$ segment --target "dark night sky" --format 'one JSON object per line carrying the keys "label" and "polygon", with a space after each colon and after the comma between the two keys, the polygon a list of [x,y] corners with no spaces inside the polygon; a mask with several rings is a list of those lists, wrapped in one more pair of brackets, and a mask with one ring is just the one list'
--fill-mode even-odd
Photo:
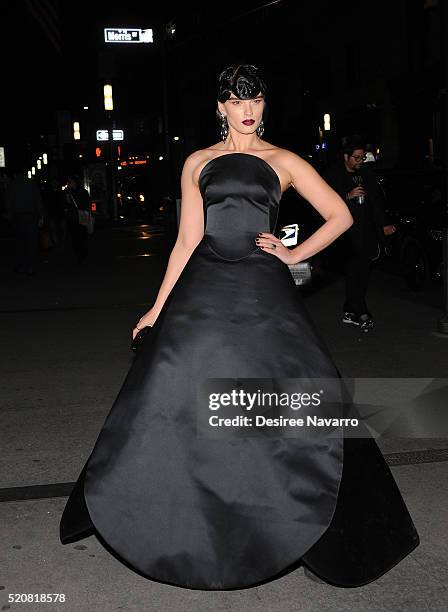
{"label": "dark night sky", "polygon": [[[160,30],[173,19],[177,26],[175,38],[168,42],[168,79],[171,130],[188,130],[190,146],[199,146],[216,137],[214,113],[215,80],[217,73],[225,64],[240,61],[258,63],[265,67],[273,92],[271,109],[279,145],[288,146],[309,137],[310,130],[315,130],[319,115],[334,99],[336,117],[350,128],[350,123],[376,130],[376,114],[366,115],[365,108],[370,101],[387,107],[390,119],[407,139],[409,122],[425,121],[420,139],[426,139],[431,128],[433,99],[437,88],[437,22],[427,20],[434,12],[423,10],[424,2],[387,1],[356,3],[316,0],[312,3],[284,0],[279,2],[229,0],[223,5],[195,1],[189,3],[94,0],[84,4],[70,0],[60,1],[62,58],[58,56],[28,9],[26,0],[8,4],[2,15],[5,26],[0,41],[2,64],[2,87],[0,123],[0,146],[6,143],[9,157],[19,158],[39,149],[39,134],[56,133],[56,111],[63,108],[92,127],[102,127],[102,83],[113,81],[117,120],[132,134],[146,121],[143,136],[153,129],[161,110]],[[154,45],[103,45],[104,26],[154,27],[156,31]],[[90,119],[78,116],[85,103],[90,107]],[[381,137],[390,136],[390,148],[394,135],[388,127]],[[39,0],[44,4],[55,0]]]}
{"label": "dark night sky", "polygon": [[[202,14],[201,27],[216,18],[210,14],[210,3],[190,2],[186,5],[168,1],[158,3],[129,0],[125,2],[98,0],[83,4],[70,0],[60,2],[62,58],[58,56],[28,9],[24,0],[14,3],[10,3],[4,13],[6,26],[1,37],[2,79],[4,84],[0,128],[0,138],[8,143],[11,154],[19,159],[26,150],[27,142],[34,146],[40,132],[54,131],[54,116],[57,109],[66,108],[75,112],[86,104],[93,108],[102,108],[102,91],[98,79],[107,64],[107,53],[115,56],[116,71],[120,77],[122,87],[114,91],[116,106],[129,113],[154,112],[160,108],[160,60],[158,44],[107,48],[106,58],[99,54],[99,49],[104,49],[102,27],[147,27],[160,28],[174,18],[178,26],[176,45],[198,27],[197,15]],[[224,13],[230,18],[267,3],[263,2],[233,2],[227,2]]]}

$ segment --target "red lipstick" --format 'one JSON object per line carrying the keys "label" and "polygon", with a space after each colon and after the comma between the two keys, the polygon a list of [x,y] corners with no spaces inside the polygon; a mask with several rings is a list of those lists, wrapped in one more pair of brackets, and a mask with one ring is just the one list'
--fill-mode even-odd
{"label": "red lipstick", "polygon": [[255,122],[255,120],[249,119],[248,120],[244,120],[242,123],[248,126],[253,125]]}

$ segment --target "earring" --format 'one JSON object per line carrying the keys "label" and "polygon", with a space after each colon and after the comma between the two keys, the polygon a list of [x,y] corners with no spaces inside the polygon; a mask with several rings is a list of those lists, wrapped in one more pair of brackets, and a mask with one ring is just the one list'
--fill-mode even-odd
{"label": "earring", "polygon": [[262,120],[256,130],[257,135],[260,139],[261,138],[264,132],[264,124],[263,120]]}
{"label": "earring", "polygon": [[225,139],[226,141],[228,135],[229,129],[227,118],[222,112],[221,115],[221,138],[225,143]]}

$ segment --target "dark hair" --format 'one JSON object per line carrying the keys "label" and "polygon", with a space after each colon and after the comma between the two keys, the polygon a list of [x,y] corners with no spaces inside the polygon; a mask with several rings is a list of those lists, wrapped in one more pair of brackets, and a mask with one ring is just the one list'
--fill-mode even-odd
{"label": "dark hair", "polygon": [[348,137],[344,137],[342,140],[342,152],[348,155],[352,155],[355,150],[360,149],[364,149],[365,151],[366,146],[363,138],[359,134],[355,134]]}
{"label": "dark hair", "polygon": [[232,93],[240,99],[250,99],[255,97],[260,93],[265,97],[267,89],[260,67],[250,64],[241,64],[239,65],[233,65],[229,66],[222,71],[218,78],[218,94],[217,99],[223,103],[229,99]]}

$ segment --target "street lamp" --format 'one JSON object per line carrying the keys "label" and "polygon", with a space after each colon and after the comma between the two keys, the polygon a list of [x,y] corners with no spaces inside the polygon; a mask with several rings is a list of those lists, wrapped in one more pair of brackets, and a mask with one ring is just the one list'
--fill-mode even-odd
{"label": "street lamp", "polygon": [[324,130],[326,131],[330,131],[330,114],[326,113],[325,115],[324,113]]}
{"label": "street lamp", "polygon": [[41,170],[42,166],[42,164],[41,159],[38,159],[36,163],[38,171],[39,170]]}
{"label": "street lamp", "polygon": [[112,112],[114,108],[113,101],[113,90],[111,84],[105,84],[103,87],[104,101],[104,105],[109,121],[109,129],[108,134],[110,157],[110,178],[112,202],[112,215],[114,220],[116,220],[118,216],[118,206],[116,192],[117,194],[116,183],[116,155],[113,136],[115,125],[112,116]]}
{"label": "street lamp", "polygon": [[31,179],[32,177],[32,173],[29,169],[27,175],[28,175],[28,179]]}
{"label": "street lamp", "polygon": [[47,153],[43,153],[42,157],[43,161],[43,164],[46,165],[48,164],[48,158]]}
{"label": "street lamp", "polygon": [[36,168],[33,166],[31,169],[31,174],[34,175],[36,174]]}
{"label": "street lamp", "polygon": [[112,111],[114,107],[113,102],[112,85],[108,84],[105,84],[103,89],[104,93],[104,106],[105,110],[110,111]]}
{"label": "street lamp", "polygon": [[73,134],[74,140],[80,140],[81,136],[80,135],[80,126],[79,122],[74,122],[73,125]]}

